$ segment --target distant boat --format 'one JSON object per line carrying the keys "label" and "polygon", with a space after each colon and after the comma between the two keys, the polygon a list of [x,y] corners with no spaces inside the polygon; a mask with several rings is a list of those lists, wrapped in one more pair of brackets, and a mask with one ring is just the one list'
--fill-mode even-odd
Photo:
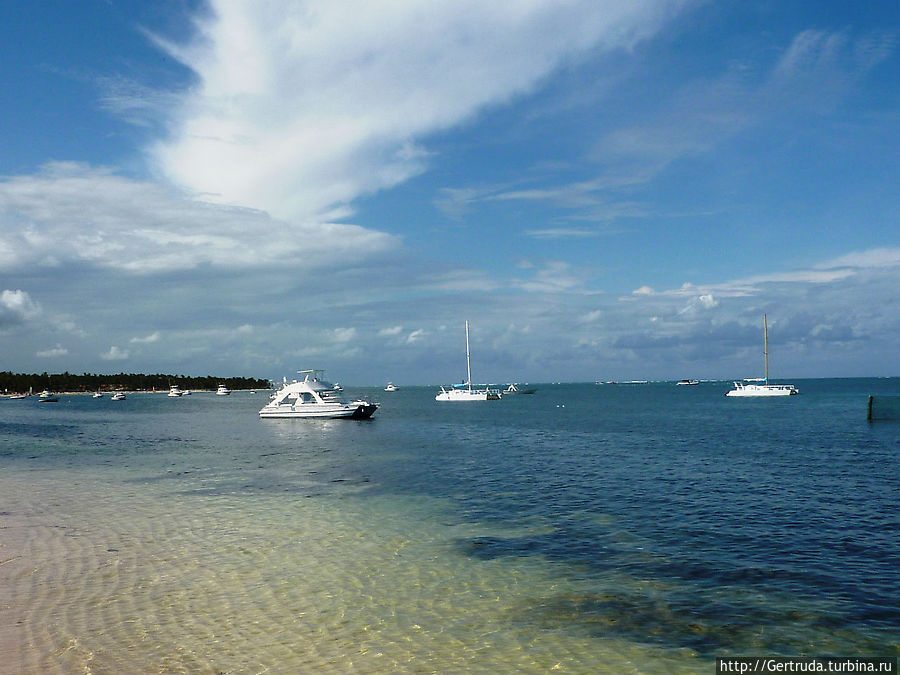
{"label": "distant boat", "polygon": [[217,390],[215,393],[219,396],[225,396],[230,395],[231,391],[223,384],[222,384],[220,385],[219,385]]}
{"label": "distant boat", "polygon": [[184,392],[176,385],[171,385],[169,391],[167,395],[169,397],[179,397],[183,396]]}
{"label": "distant boat", "polygon": [[53,393],[49,390],[46,389],[39,394],[39,402],[58,402],[59,400],[58,396]]}
{"label": "distant boat", "polygon": [[699,385],[699,380],[684,379],[677,381],[676,385]]}
{"label": "distant boat", "polygon": [[527,394],[533,394],[537,391],[535,387],[519,387],[516,383],[512,383],[501,393],[504,395]]}
{"label": "distant boat", "polygon": [[394,392],[398,390],[398,387],[397,387],[391,382],[390,381],[384,389],[384,391],[389,392]]}
{"label": "distant boat", "polygon": [[[761,397],[797,395],[799,392],[793,384],[769,384],[767,324],[767,317],[764,313],[764,343],[765,377],[761,379],[757,378],[746,379],[742,382],[734,381],[734,389],[726,392],[726,396],[733,397]],[[763,384],[756,384],[762,380]]]}
{"label": "distant boat", "polygon": [[501,395],[499,390],[495,389],[491,389],[486,386],[482,389],[472,389],[472,383],[470,361],[469,340],[468,321],[465,322],[466,340],[467,379],[464,384],[465,388],[458,388],[454,386],[447,387],[441,386],[441,390],[435,397],[435,401],[473,401],[496,400],[500,399]]}
{"label": "distant boat", "polygon": [[102,394],[99,390],[93,394],[93,398],[103,398],[104,396],[103,392]]}
{"label": "distant boat", "polygon": [[17,400],[26,399],[28,396],[28,394],[20,393],[16,393],[18,394],[13,394],[8,397],[11,400]]}
{"label": "distant boat", "polygon": [[124,400],[126,399],[126,395],[124,392],[118,391],[111,396],[111,400],[116,401]]}

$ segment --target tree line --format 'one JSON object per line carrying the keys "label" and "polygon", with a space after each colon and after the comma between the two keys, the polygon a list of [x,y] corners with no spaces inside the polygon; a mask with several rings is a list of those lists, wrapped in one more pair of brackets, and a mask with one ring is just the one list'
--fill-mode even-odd
{"label": "tree line", "polygon": [[233,390],[270,388],[268,380],[242,377],[218,377],[210,375],[198,377],[167,374],[136,374],[132,373],[104,374],[83,373],[79,375],[66,372],[60,373],[25,374],[2,371],[0,375],[0,391],[7,393],[25,393],[29,391],[37,392],[47,389],[57,392],[84,392],[122,390],[139,391],[168,390],[173,384],[183,389],[202,390],[215,390],[221,383]]}

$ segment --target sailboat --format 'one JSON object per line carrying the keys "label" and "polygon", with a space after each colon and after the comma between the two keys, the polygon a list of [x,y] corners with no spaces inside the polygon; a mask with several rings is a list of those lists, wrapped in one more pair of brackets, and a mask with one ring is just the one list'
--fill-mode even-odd
{"label": "sailboat", "polygon": [[500,399],[500,394],[499,390],[486,388],[482,389],[472,389],[472,383],[470,361],[469,338],[469,333],[468,320],[465,321],[466,339],[467,379],[463,387],[456,387],[452,386],[448,387],[441,386],[441,390],[435,397],[435,401],[473,401],[496,400]]}
{"label": "sailboat", "polygon": [[727,392],[725,396],[738,397],[786,396],[799,394],[799,392],[795,386],[791,384],[769,384],[768,363],[767,315],[764,314],[764,345],[765,367],[765,377],[762,384],[758,384],[759,378],[755,378],[742,382],[734,381],[734,389]]}

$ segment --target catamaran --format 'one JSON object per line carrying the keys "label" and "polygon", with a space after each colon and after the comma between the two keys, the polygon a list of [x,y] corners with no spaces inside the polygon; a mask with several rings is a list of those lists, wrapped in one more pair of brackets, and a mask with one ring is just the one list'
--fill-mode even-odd
{"label": "catamaran", "polygon": [[463,387],[456,387],[452,386],[448,387],[441,386],[441,390],[435,397],[435,401],[473,401],[496,400],[500,399],[501,395],[498,389],[491,389],[486,386],[482,389],[473,389],[472,384],[470,360],[469,339],[468,320],[465,321],[466,341],[467,379]]}
{"label": "catamaran", "polygon": [[798,388],[791,384],[769,384],[768,363],[767,315],[764,314],[764,346],[765,368],[765,376],[762,380],[764,384],[758,384],[759,378],[755,378],[742,382],[734,381],[734,389],[727,392],[725,396],[738,397],[786,396],[799,394]]}

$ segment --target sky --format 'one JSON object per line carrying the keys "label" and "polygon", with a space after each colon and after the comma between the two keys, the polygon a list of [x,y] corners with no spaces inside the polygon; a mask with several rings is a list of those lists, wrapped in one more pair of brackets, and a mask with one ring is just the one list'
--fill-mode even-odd
{"label": "sky", "polygon": [[324,368],[329,379],[360,385],[452,383],[465,379],[465,321],[469,321],[473,380],[490,383],[743,378],[763,375],[763,314],[767,316],[772,379],[900,375],[900,4],[835,1],[561,0],[469,1],[101,0],[0,3],[0,371],[209,374],[279,379],[301,369]]}

